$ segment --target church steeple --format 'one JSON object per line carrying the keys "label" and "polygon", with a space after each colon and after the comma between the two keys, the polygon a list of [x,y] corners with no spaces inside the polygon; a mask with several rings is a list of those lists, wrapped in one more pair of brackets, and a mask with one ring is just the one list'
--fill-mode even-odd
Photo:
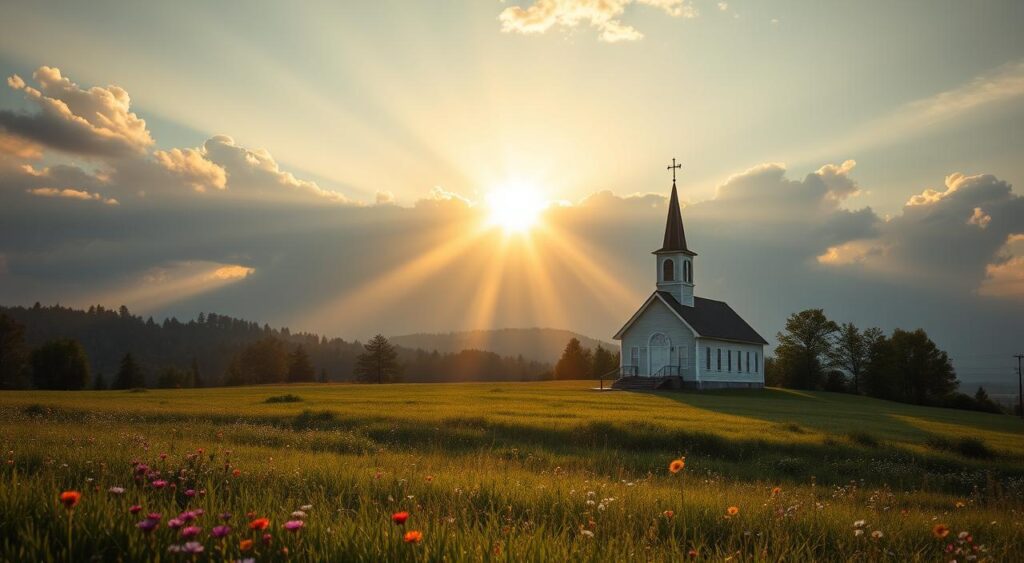
{"label": "church steeple", "polygon": [[678,198],[676,184],[673,182],[665,231],[663,245],[657,252],[689,252],[687,247],[684,228]]}
{"label": "church steeple", "polygon": [[673,164],[669,167],[673,172],[673,182],[662,248],[655,250],[657,271],[656,277],[658,290],[671,294],[681,305],[693,307],[694,303],[693,263],[696,255],[687,246],[675,179],[675,169],[680,167],[673,158]]}

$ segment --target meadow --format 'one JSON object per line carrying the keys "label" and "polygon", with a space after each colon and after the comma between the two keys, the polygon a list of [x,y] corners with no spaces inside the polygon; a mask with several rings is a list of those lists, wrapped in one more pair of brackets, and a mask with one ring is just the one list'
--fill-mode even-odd
{"label": "meadow", "polygon": [[[847,395],[777,390],[664,393],[594,392],[592,382],[468,384],[300,385],[178,390],[50,392],[0,392],[0,442],[5,462],[0,472],[0,561],[177,560],[412,561],[687,561],[1013,561],[1024,553],[1024,423],[1014,417],[906,405]],[[685,458],[685,467],[673,473],[668,464]]]}

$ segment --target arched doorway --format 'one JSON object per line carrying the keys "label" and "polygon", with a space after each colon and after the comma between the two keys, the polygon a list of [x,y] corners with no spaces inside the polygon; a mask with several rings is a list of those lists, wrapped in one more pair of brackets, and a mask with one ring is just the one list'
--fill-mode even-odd
{"label": "arched doorway", "polygon": [[651,335],[648,347],[649,360],[648,364],[649,368],[649,375],[656,375],[661,369],[670,364],[671,356],[671,342],[668,336],[659,332]]}

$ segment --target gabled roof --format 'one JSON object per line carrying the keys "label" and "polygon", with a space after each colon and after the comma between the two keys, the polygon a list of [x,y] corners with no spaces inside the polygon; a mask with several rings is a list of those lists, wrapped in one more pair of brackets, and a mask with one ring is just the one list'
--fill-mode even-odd
{"label": "gabled roof", "polygon": [[698,337],[713,338],[748,343],[767,345],[768,343],[725,302],[702,298],[694,296],[694,307],[681,305],[670,293],[663,291],[655,291],[621,329],[615,334],[614,339],[620,339],[624,333],[641,315],[654,299],[659,299],[683,321]]}
{"label": "gabled roof", "polygon": [[669,252],[683,252],[696,255],[687,248],[685,234],[675,182],[673,182],[665,231],[663,245],[656,253]]}

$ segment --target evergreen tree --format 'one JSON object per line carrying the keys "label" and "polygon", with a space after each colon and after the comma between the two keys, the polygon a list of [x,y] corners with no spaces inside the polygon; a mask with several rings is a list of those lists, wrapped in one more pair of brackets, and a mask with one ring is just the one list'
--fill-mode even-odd
{"label": "evergreen tree", "polygon": [[584,349],[578,339],[574,337],[569,340],[566,346],[561,357],[558,361],[554,369],[554,374],[556,379],[585,379],[591,374],[591,362],[589,350]]}
{"label": "evergreen tree", "polygon": [[590,375],[591,378],[597,378],[614,376],[614,372],[618,367],[618,360],[615,355],[607,350],[599,343],[594,349],[592,357],[592,363]]}
{"label": "evergreen tree", "polygon": [[131,389],[145,386],[145,382],[144,375],[141,368],[135,360],[131,353],[126,353],[122,358],[118,371],[111,387],[113,389]]}
{"label": "evergreen tree", "polygon": [[315,372],[314,368],[310,361],[309,357],[302,345],[298,345],[289,356],[288,377],[288,382],[310,382],[314,380]]}
{"label": "evergreen tree", "polygon": [[365,346],[365,352],[358,356],[354,372],[356,379],[361,382],[374,382],[379,383],[390,382],[396,379],[399,373],[399,366],[397,362],[397,354],[394,348],[384,336],[377,334]]}
{"label": "evergreen tree", "polygon": [[809,309],[792,315],[787,319],[784,331],[778,333],[779,345],[775,351],[778,368],[786,368],[783,377],[785,386],[800,389],[818,389],[823,387],[825,375],[824,367],[828,362],[828,357],[832,348],[832,337],[839,329],[838,325],[826,317],[822,309]]}
{"label": "evergreen tree", "polygon": [[321,383],[326,383],[328,382],[328,378],[326,370],[327,369],[321,368],[320,372],[319,381]]}
{"label": "evergreen tree", "polygon": [[95,377],[94,386],[94,390],[105,390],[107,389],[102,372],[98,372]]}
{"label": "evergreen tree", "polygon": [[25,387],[27,383],[25,376],[28,366],[28,350],[25,344],[24,335],[24,325],[5,314],[0,314],[0,388],[16,388]]}
{"label": "evergreen tree", "polygon": [[36,387],[40,389],[67,390],[76,390],[84,388],[89,378],[88,362],[84,349],[77,341],[69,339],[58,339],[47,343],[32,352],[30,361],[32,368],[32,379]]}
{"label": "evergreen tree", "polygon": [[198,361],[197,359],[193,358],[190,368],[190,372],[191,386],[195,388],[202,387],[202,381],[201,379]]}

